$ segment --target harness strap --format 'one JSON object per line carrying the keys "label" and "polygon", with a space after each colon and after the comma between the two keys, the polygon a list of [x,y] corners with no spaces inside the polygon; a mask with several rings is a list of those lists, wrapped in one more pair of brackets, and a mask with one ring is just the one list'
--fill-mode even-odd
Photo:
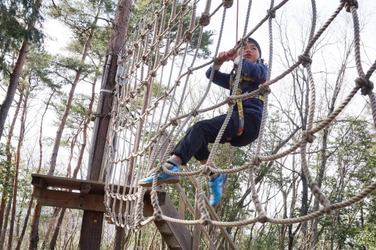
{"label": "harness strap", "polygon": [[[249,98],[245,98],[245,99],[236,99],[238,112],[239,122],[239,127],[237,132],[237,136],[241,136],[244,130],[244,115],[243,104],[243,100],[247,100]],[[243,80],[250,81],[253,79],[251,77],[243,76],[241,76],[239,80],[239,82],[240,84]],[[263,95],[259,95],[252,98],[256,98],[264,102],[265,97]],[[237,88],[236,91],[236,95],[241,95],[242,93],[242,92],[241,88]],[[230,82],[230,87],[234,86],[233,85],[233,81]],[[226,141],[231,141],[231,137],[230,137],[226,139],[228,140]]]}

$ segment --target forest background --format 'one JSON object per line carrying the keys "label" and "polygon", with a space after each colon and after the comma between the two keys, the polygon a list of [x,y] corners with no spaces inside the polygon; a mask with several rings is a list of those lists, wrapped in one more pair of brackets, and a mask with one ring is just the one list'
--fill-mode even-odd
{"label": "forest background", "polygon": [[[1,200],[0,209],[0,249],[77,249],[80,235],[82,210],[65,210],[49,207],[38,208],[32,196],[31,173],[38,173],[73,178],[86,179],[88,175],[88,155],[92,145],[93,122],[101,85],[103,69],[108,50],[115,10],[120,2],[108,0],[90,1],[63,0],[59,1],[24,1],[8,0],[0,2],[0,95],[3,99],[0,114],[1,148],[0,175]],[[367,99],[359,94],[341,116],[319,135],[310,150],[311,154],[310,167],[318,183],[332,201],[342,201],[354,195],[375,180],[374,166],[375,160],[374,128]],[[309,249],[313,247],[328,249],[376,249],[376,238],[375,203],[373,194],[357,204],[317,220],[296,225],[255,225],[227,229],[240,249]],[[344,95],[354,86],[354,42],[351,15],[344,10],[334,24],[313,49],[315,77],[319,83],[317,111],[322,118],[331,113]],[[263,192],[264,204],[275,217],[287,218],[306,214],[317,209],[318,205],[306,189],[296,155],[281,161],[277,161],[261,166],[258,172],[257,185]],[[285,80],[272,89],[265,145],[262,150],[266,153],[275,152],[286,145],[286,138],[293,138],[303,128],[306,121],[307,99],[307,76],[303,68],[298,68]],[[288,3],[275,18],[274,61],[273,75],[277,75],[296,61],[306,45],[310,27],[311,15],[310,1],[295,1]],[[230,178],[224,202],[217,209],[224,220],[236,220],[256,215],[250,204],[249,191],[234,183],[246,183],[246,176],[237,175]],[[376,54],[375,41],[375,1],[368,0],[359,2],[362,63],[367,70],[372,65]],[[124,240],[124,249],[160,249],[164,245],[152,225]],[[235,6],[227,11],[234,21],[225,24],[226,40],[222,43],[220,51],[230,49],[241,35],[245,16],[237,15]],[[219,28],[214,25],[219,22],[216,15],[206,30],[212,31],[204,42],[202,61],[212,58]],[[316,1],[318,10],[318,23],[322,24],[339,4],[339,1],[321,1]],[[104,222],[101,245],[101,249],[113,249],[115,227]],[[265,15],[270,3],[266,1],[254,1],[250,23],[255,22]],[[232,164],[239,165],[251,157],[252,146],[234,150]],[[263,27],[255,33],[255,37],[262,45],[264,58],[269,58],[267,27]],[[133,3],[130,27],[141,14],[150,1],[138,0]],[[214,88],[207,103],[213,103],[227,94],[218,88]],[[206,82],[201,80],[203,73],[199,71],[195,78],[198,86]],[[218,238],[217,249],[226,249],[225,243]],[[195,95],[193,91],[188,103],[193,103]],[[35,218],[36,211],[40,210],[39,218]],[[235,29],[237,18],[240,27]]]}

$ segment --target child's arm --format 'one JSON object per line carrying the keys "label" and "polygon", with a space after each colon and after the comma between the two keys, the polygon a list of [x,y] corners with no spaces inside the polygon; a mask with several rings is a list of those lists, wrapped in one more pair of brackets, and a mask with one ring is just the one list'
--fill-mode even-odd
{"label": "child's arm", "polygon": [[267,66],[261,63],[253,63],[243,58],[242,63],[242,71],[247,75],[251,77],[256,80],[261,81],[265,81],[267,76],[268,71]]}
{"label": "child's arm", "polygon": [[230,82],[230,76],[229,74],[223,73],[213,67],[214,68],[210,67],[206,72],[206,76],[209,80],[212,70],[213,69],[214,69],[214,73],[213,77],[212,82],[215,83],[215,84],[227,89],[230,89],[229,80]]}

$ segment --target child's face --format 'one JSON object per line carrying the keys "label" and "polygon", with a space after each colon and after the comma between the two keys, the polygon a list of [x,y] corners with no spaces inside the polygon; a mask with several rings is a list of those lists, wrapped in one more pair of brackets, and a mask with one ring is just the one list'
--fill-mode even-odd
{"label": "child's face", "polygon": [[[244,58],[253,63],[255,63],[259,57],[259,52],[255,44],[251,43],[247,43],[247,44],[244,48],[243,58]],[[238,56],[240,52],[240,48],[237,53],[238,53]]]}

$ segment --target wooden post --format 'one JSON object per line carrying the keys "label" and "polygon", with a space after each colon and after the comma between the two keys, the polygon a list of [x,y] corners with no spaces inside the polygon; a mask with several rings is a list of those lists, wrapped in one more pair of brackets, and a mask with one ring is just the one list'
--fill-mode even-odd
{"label": "wooden post", "polygon": [[[93,145],[90,152],[89,160],[88,179],[91,180],[99,181],[100,175],[105,146],[107,142],[106,138],[101,135],[101,131],[103,131],[107,134],[111,110],[112,99],[112,95],[106,92],[101,91],[98,103],[97,114],[101,114],[101,117],[97,118],[95,122],[92,144]],[[128,23],[130,15],[132,0],[119,0],[116,9],[112,33],[110,38],[109,51],[111,58],[109,61],[109,68],[107,77],[105,77],[101,89],[109,90],[113,90],[115,86],[115,79],[117,68],[117,62],[119,50],[124,44],[126,39]],[[91,250],[100,250],[101,244],[101,240],[104,212],[90,211],[85,210],[83,215],[79,248],[82,250],[90,249]]]}

